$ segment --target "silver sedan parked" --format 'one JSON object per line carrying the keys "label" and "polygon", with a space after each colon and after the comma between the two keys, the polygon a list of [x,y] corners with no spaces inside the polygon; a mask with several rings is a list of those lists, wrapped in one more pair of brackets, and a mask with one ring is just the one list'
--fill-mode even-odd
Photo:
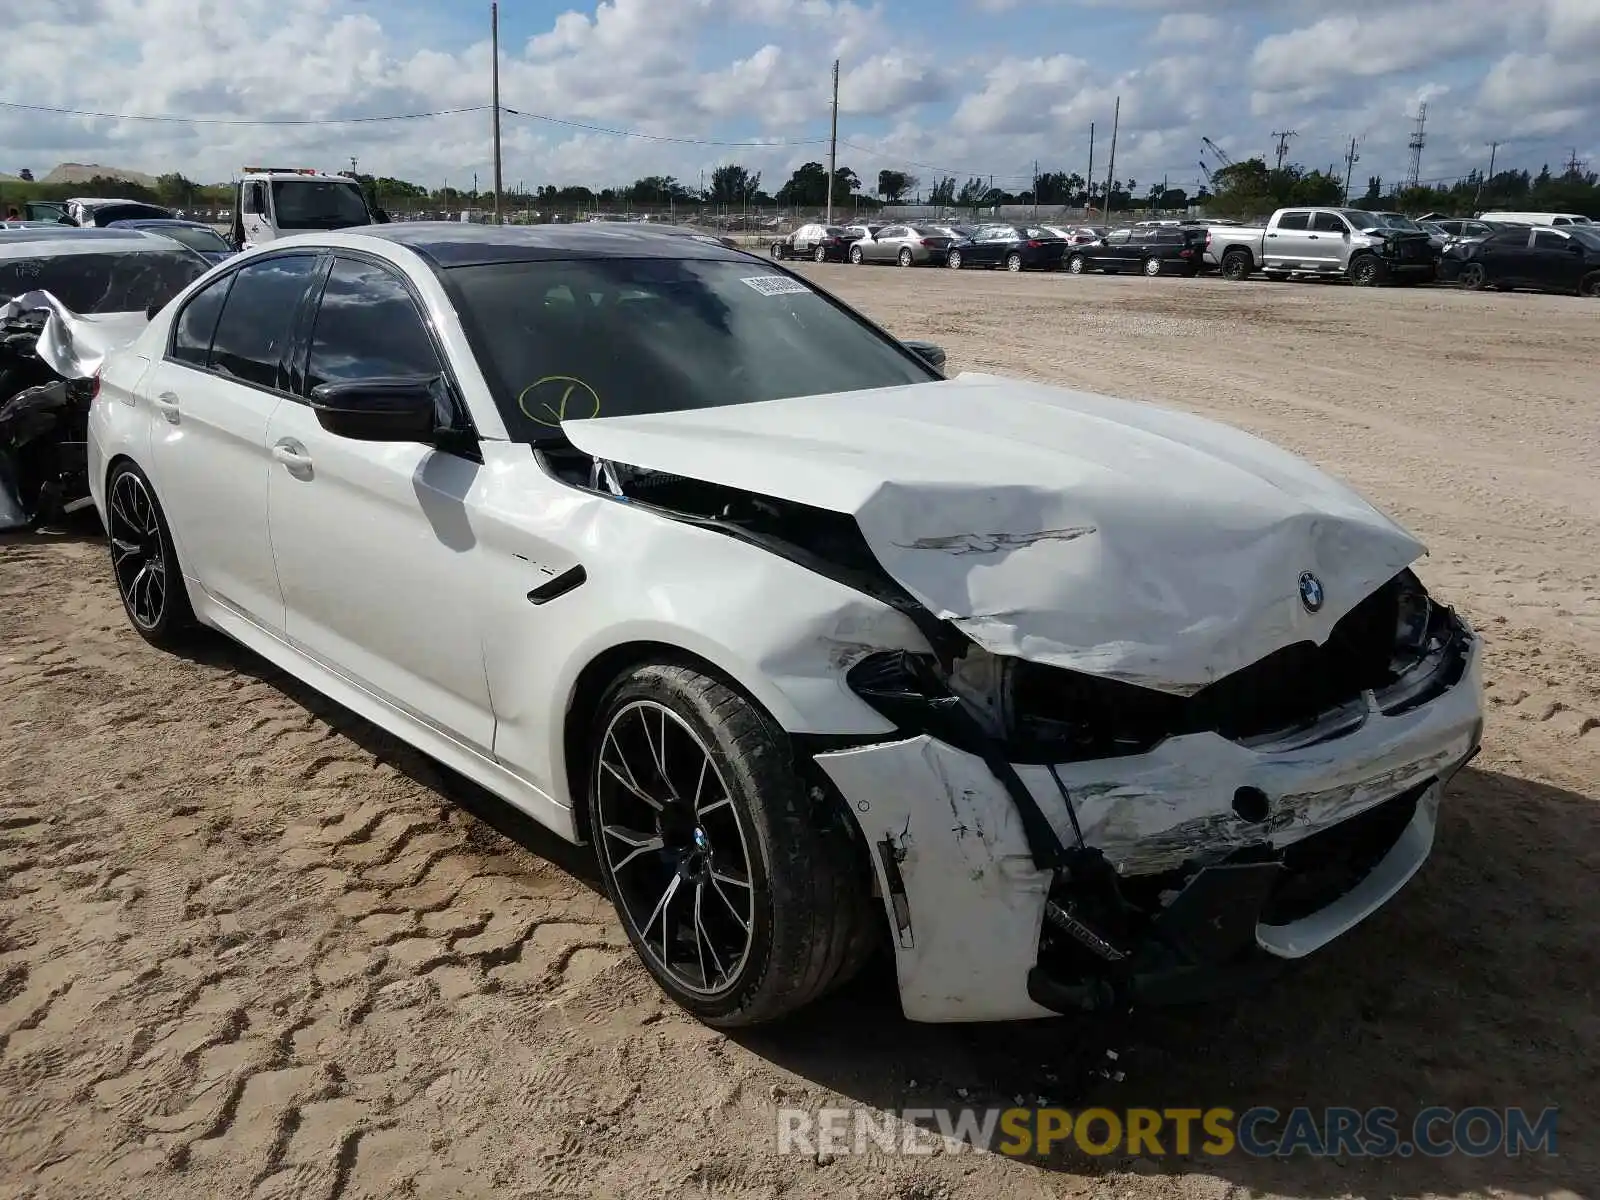
{"label": "silver sedan parked", "polygon": [[904,268],[919,265],[943,265],[953,239],[947,231],[929,226],[904,224],[883,226],[871,237],[862,239],[852,244],[849,257],[852,264],[879,263],[896,263]]}

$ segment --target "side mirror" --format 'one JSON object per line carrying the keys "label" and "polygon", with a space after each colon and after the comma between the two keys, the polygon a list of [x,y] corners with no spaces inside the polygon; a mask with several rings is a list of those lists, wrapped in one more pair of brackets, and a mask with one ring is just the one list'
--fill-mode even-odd
{"label": "side mirror", "polygon": [[907,340],[902,343],[910,350],[934,369],[942,371],[946,363],[946,354],[942,347],[934,343],[920,340]]}
{"label": "side mirror", "polygon": [[391,219],[385,210],[377,208],[372,208],[373,223],[377,224],[390,223]]}
{"label": "side mirror", "polygon": [[145,310],[147,321],[153,321],[165,305],[160,302],[152,302]]}
{"label": "side mirror", "polygon": [[337,436],[363,441],[432,443],[438,427],[434,391],[437,376],[403,376],[332,382],[318,385],[311,392],[311,406],[322,428]]}

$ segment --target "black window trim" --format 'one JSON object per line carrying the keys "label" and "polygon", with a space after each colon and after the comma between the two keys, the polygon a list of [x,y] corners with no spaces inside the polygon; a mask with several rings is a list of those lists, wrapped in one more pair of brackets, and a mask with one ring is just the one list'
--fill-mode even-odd
{"label": "black window trim", "polygon": [[476,439],[481,437],[443,341],[423,299],[406,273],[393,262],[368,251],[340,246],[323,248],[324,260],[294,319],[289,346],[293,358],[289,371],[291,386],[298,390],[286,394],[286,399],[309,407],[310,397],[304,393],[315,321],[329,277],[336,261],[343,258],[372,265],[399,281],[410,298],[436,358],[457,422],[456,431]]}
{"label": "black window trim", "polygon": [[[280,388],[270,387],[219,371],[209,365],[210,352],[214,345],[216,326],[212,331],[212,341],[207,350],[207,365],[202,366],[174,357],[174,345],[178,324],[191,302],[203,292],[227,279],[230,296],[234,280],[242,270],[263,262],[291,258],[319,258],[325,251],[314,247],[296,247],[251,258],[234,266],[209,280],[205,287],[198,288],[185,298],[170,323],[163,355],[163,362],[210,376],[238,386],[242,386],[284,399],[297,399],[293,394]],[[286,374],[283,353],[281,351],[277,365],[280,379]],[[291,320],[291,334],[288,345],[293,346],[293,331],[298,316]],[[314,270],[312,284],[316,283]],[[223,315],[227,311],[224,301]],[[302,295],[301,306],[306,301]]]}

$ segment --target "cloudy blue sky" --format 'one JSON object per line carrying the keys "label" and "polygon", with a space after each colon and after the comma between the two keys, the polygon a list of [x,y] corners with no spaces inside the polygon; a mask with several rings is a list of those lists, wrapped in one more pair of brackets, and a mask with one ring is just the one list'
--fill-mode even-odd
{"label": "cloudy blue sky", "polygon": [[[1098,127],[1097,172],[1103,167],[1115,96],[1123,98],[1118,176],[1193,188],[1204,134],[1237,158],[1270,152],[1273,131],[1296,130],[1291,156],[1311,167],[1340,162],[1351,136],[1361,139],[1356,176],[1402,174],[1417,105],[1430,105],[1422,177],[1449,178],[1486,164],[1489,141],[1501,141],[1498,164],[1558,168],[1572,153],[1600,167],[1600,0],[832,0],[608,0],[601,4],[505,0],[501,10],[502,102],[524,115],[505,117],[506,182],[612,184],[668,173],[692,184],[730,160],[761,170],[774,189],[796,164],[825,155],[831,61],[842,59],[839,161],[870,181],[886,166],[922,177],[984,175],[1018,189],[1039,169],[1085,170],[1090,122]],[[348,166],[437,185],[490,179],[489,118],[483,111],[423,120],[338,124],[339,119],[482,106],[489,101],[488,3],[439,0],[30,0],[7,10],[0,46],[0,100],[105,113],[204,118],[197,124],[78,117],[0,106],[0,172],[44,171],[61,161],[93,162],[216,180],[261,159],[326,167]],[[318,124],[231,125],[223,122],[313,120]],[[651,135],[625,138],[579,125]]]}

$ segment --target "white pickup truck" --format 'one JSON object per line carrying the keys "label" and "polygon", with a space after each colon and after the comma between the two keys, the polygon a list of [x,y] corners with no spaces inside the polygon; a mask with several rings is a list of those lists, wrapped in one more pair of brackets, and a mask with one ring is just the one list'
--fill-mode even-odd
{"label": "white pickup truck", "polygon": [[230,243],[239,251],[309,230],[325,231],[388,222],[388,215],[369,204],[358,181],[351,176],[325,173],[313,169],[246,166],[236,184]]}
{"label": "white pickup truck", "polygon": [[1269,278],[1286,279],[1295,276],[1343,277],[1360,286],[1433,281],[1437,272],[1437,255],[1427,232],[1405,217],[1346,208],[1306,207],[1277,209],[1264,227],[1210,226],[1204,260],[1229,280],[1243,280],[1259,270]]}

